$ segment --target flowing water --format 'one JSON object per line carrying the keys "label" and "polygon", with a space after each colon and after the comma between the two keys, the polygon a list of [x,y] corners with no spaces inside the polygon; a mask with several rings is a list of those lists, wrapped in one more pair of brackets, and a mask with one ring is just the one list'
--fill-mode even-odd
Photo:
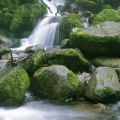
{"label": "flowing water", "polygon": [[[41,100],[37,101],[33,99],[31,95],[28,93],[26,93],[26,96],[28,100],[29,101],[19,106],[9,107],[0,107],[0,120],[109,120],[109,119],[111,116],[111,114],[107,114],[103,112],[97,111],[92,108],[93,105],[91,103],[87,103],[83,101],[67,103],[66,104],[62,104],[45,100]],[[43,0],[51,9],[51,11],[48,10],[48,14],[44,16],[44,19],[40,20],[38,24],[32,33],[28,38],[21,39],[21,47],[13,49],[14,50],[23,50],[28,46],[39,44],[41,44],[45,46],[46,47],[50,47],[54,45],[54,42],[59,43],[59,39],[58,41],[54,41],[56,37],[56,33],[59,36],[58,32],[59,33],[58,29],[59,25],[59,21],[61,18],[60,14],[59,13],[56,17],[55,14],[57,11],[57,6],[62,5],[64,5],[65,0],[53,0],[50,2],[46,1],[48,0]],[[120,104],[118,103],[112,106],[114,110],[119,110],[120,106]],[[88,27],[88,19],[86,18],[82,20],[85,27]],[[40,2],[42,1],[40,0],[39,0]],[[51,12],[52,10],[52,14]]]}
{"label": "flowing water", "polygon": [[[54,44],[54,42],[58,43],[59,44],[60,44],[59,41],[59,29],[58,30],[59,25],[59,21],[61,18],[60,14],[58,13],[56,16],[55,14],[57,11],[58,6],[63,6],[65,1],[63,0],[54,0],[50,1],[46,0],[41,0],[51,9],[48,9],[48,13],[45,15],[43,19],[39,21],[36,27],[32,33],[28,38],[21,39],[21,46],[17,48],[10,48],[15,51],[22,50],[24,50],[26,47],[35,45],[40,44],[46,47],[52,47]],[[58,40],[58,41],[54,41],[55,39],[56,36],[58,38],[55,40]],[[42,1],[40,0],[39,0],[40,2]]]}
{"label": "flowing water", "polygon": [[61,104],[56,102],[52,102],[47,100],[42,100],[36,101],[31,99],[33,98],[27,92],[27,96],[29,100],[30,101],[20,106],[16,107],[0,107],[0,120],[107,120],[112,116],[109,114],[105,114],[93,109],[91,104],[90,103],[86,103],[82,101],[77,102],[73,102],[69,103],[69,102],[65,104]]}

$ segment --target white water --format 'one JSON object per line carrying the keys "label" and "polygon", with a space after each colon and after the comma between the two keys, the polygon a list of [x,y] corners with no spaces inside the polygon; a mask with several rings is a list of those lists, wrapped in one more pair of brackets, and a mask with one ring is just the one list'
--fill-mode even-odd
{"label": "white water", "polygon": [[[12,50],[17,51],[21,51],[25,50],[26,47],[35,45],[40,44],[46,47],[52,47],[54,45],[54,41],[56,36],[56,32],[59,26],[59,20],[54,22],[54,19],[58,18],[61,15],[59,14],[58,13],[56,17],[55,13],[57,12],[57,6],[62,5],[64,5],[64,2],[66,1],[62,0],[53,0],[50,2],[47,0],[43,0],[43,2],[51,9],[49,10],[48,8],[48,12],[44,19],[39,22],[32,33],[28,38],[21,39],[21,46],[17,48],[11,48]],[[38,1],[42,2],[40,0]],[[52,10],[52,14],[51,12]]]}
{"label": "white water", "polygon": [[81,20],[85,28],[87,28],[89,25],[89,21],[88,17],[86,18],[81,18]]}
{"label": "white water", "polygon": [[[2,107],[0,109],[0,120],[107,120],[107,117],[108,119],[110,115],[106,115],[98,112],[94,112],[89,110],[87,110],[87,106],[83,104],[83,106],[81,103],[76,105],[75,104],[69,105],[71,104],[66,104],[62,105],[57,103],[53,103],[49,101],[33,101],[25,104],[20,107],[13,107],[8,108]],[[82,108],[85,106],[86,106],[86,108]]]}

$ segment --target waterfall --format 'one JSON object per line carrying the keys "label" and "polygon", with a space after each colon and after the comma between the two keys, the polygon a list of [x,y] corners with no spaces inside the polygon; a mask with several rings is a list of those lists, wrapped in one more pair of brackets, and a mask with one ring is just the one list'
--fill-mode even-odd
{"label": "waterfall", "polygon": [[58,22],[53,22],[55,23],[51,22],[50,24],[50,21],[55,17],[51,16],[47,16],[49,17],[45,17],[37,26],[34,31],[30,36],[28,39],[30,44],[32,45],[41,44],[45,46],[46,47],[48,47],[53,46],[56,33],[56,30],[59,24]]}
{"label": "waterfall", "polygon": [[81,19],[81,20],[85,28],[87,28],[89,25],[89,18],[88,17],[84,18],[86,17],[82,18]]}
{"label": "waterfall", "polygon": [[[60,32],[58,30],[59,24],[60,14],[57,14],[57,17],[55,14],[57,11],[57,7],[60,5],[64,5],[65,0],[54,0],[50,1],[46,0],[41,0],[51,9],[48,9],[48,12],[40,22],[38,22],[37,26],[36,26],[31,35],[27,38],[21,39],[21,46],[17,48],[11,48],[12,50],[17,51],[21,51],[25,50],[26,47],[35,45],[40,44],[46,47],[52,47],[54,45],[54,41],[57,33],[56,32],[56,31]],[[42,1],[40,0],[39,0],[40,2]],[[56,43],[58,43],[57,41]]]}

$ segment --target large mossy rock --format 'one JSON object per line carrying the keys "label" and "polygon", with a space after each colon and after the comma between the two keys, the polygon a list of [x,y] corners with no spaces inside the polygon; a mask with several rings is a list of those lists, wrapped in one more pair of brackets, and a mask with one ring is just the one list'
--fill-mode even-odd
{"label": "large mossy rock", "polygon": [[19,67],[15,67],[13,68],[7,69],[4,71],[0,73],[0,104],[2,105],[6,104],[4,105],[14,105],[20,103],[21,101],[24,97],[24,95],[30,84],[30,81],[28,76],[26,72],[23,68]]}
{"label": "large mossy rock", "polygon": [[118,78],[118,77],[114,68],[106,67],[98,67],[94,73],[91,77],[91,78],[88,82],[88,86],[86,88],[85,94],[86,98],[90,99],[91,101],[95,102],[99,103],[97,102],[106,103],[115,102],[120,99],[120,84]]}
{"label": "large mossy rock", "polygon": [[71,71],[66,68],[65,66],[59,65],[53,65],[49,67],[45,67],[36,71],[33,76],[31,84],[32,86],[32,88],[35,94],[36,95],[41,98],[45,99],[49,99],[58,101],[65,102],[65,100],[69,99],[73,97],[74,97],[76,91],[78,87],[78,83],[79,83],[77,78],[75,74]]}
{"label": "large mossy rock", "polygon": [[84,70],[88,70],[90,66],[90,63],[89,62],[78,49],[75,49],[70,48],[66,49],[54,49],[47,51],[46,52],[45,57],[44,55],[45,59],[45,62],[49,65],[57,64],[60,65],[65,65],[66,67],[74,72],[82,71]]}
{"label": "large mossy rock", "polygon": [[108,56],[110,57],[111,56],[119,57],[120,55],[118,51],[120,50],[120,23],[118,22],[105,22],[96,26],[85,29],[80,28],[75,31],[74,30],[71,34],[69,43],[71,47],[76,48],[76,47],[80,49],[83,54],[86,54],[90,56]]}
{"label": "large mossy rock", "polygon": [[101,58],[96,58],[92,59],[93,64],[98,67],[98,66],[109,67],[116,68],[120,68],[120,58],[115,58],[103,57],[99,57]]}
{"label": "large mossy rock", "polygon": [[70,37],[70,33],[74,27],[78,27],[83,28],[84,27],[80,19],[80,16],[74,13],[73,13],[66,15],[60,22],[60,27],[59,27],[61,38],[62,36],[62,41],[64,39],[68,39]]}
{"label": "large mossy rock", "polygon": [[101,22],[110,21],[120,22],[120,16],[116,14],[118,13],[113,9],[105,9],[103,10],[94,17],[92,21],[92,24],[97,24]]}
{"label": "large mossy rock", "polygon": [[97,13],[106,8],[116,8],[120,5],[120,1],[118,0],[115,1],[115,2],[112,0],[74,0],[72,1],[76,1],[75,2],[79,7],[80,8],[91,11],[91,12],[96,13]]}
{"label": "large mossy rock", "polygon": [[43,16],[46,12],[46,7],[42,4],[29,4],[27,3],[23,5],[18,7],[16,11],[13,19],[10,26],[11,31],[13,31],[15,35],[15,37],[24,37],[30,34],[30,32],[31,32],[38,22],[39,18]]}
{"label": "large mossy rock", "polygon": [[26,70],[30,77],[31,76],[32,76],[34,72],[35,72],[38,68],[39,70],[42,65],[44,61],[43,54],[43,52],[39,51],[35,52],[34,54],[30,55],[28,54],[24,56],[27,58],[21,61],[21,59],[19,63],[18,61],[18,65],[22,67]]}

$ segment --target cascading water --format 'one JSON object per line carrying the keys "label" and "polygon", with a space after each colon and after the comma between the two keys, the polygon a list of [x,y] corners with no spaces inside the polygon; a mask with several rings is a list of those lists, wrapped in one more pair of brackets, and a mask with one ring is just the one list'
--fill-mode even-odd
{"label": "cascading water", "polygon": [[81,18],[81,20],[85,28],[87,28],[89,25],[89,18],[87,17],[85,18]]}
{"label": "cascading water", "polygon": [[[57,16],[54,14],[57,13],[57,7],[61,5],[62,6],[63,6],[65,1],[64,0],[54,1],[54,0],[50,2],[51,1],[46,0],[42,0],[43,3],[46,4],[49,9],[48,8],[48,12],[43,20],[40,21],[32,33],[28,38],[21,39],[21,46],[18,48],[13,48],[11,49],[15,51],[16,50],[18,51],[19,50],[21,51],[25,49],[26,47],[35,45],[40,44],[44,46],[45,47],[52,47],[54,45],[54,41],[56,36],[56,32],[58,32],[59,22],[60,14],[57,14]],[[40,0],[39,0],[40,2],[42,1]],[[57,41],[56,43],[58,43]]]}

